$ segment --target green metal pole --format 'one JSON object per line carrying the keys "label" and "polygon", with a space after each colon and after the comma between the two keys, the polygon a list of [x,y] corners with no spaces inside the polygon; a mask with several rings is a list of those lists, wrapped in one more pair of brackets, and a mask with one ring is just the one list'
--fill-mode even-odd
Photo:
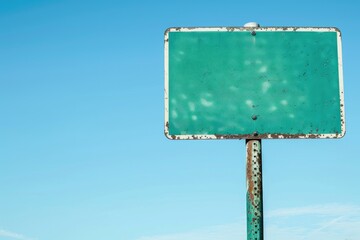
{"label": "green metal pole", "polygon": [[247,240],[263,240],[263,206],[262,183],[262,163],[261,144],[261,140],[246,140],[246,156],[247,160],[246,167],[247,197]]}

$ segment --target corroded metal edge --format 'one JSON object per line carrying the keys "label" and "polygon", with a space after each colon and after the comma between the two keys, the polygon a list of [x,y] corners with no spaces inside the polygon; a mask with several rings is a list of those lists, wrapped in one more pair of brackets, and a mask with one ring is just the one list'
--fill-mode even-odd
{"label": "corroded metal edge", "polygon": [[343,137],[344,136],[346,132],[345,115],[345,109],[344,92],[344,88],[343,71],[342,52],[342,38],[340,30],[336,28],[337,36],[337,40],[338,60],[338,65],[339,83],[339,87],[340,107],[340,111],[341,131],[341,135],[339,138]]}
{"label": "corroded metal edge", "polygon": [[[165,78],[164,99],[165,110],[164,133],[167,138],[173,140],[198,140],[231,139],[310,139],[335,139],[344,137],[346,132],[345,119],[344,85],[343,80],[342,48],[341,32],[337,27],[169,27],[164,34],[164,74]],[[168,74],[169,64],[168,60],[169,54],[169,32],[188,32],[221,31],[225,32],[227,31],[231,32],[242,31],[296,31],[301,32],[305,31],[316,32],[337,32],[338,62],[339,84],[340,108],[341,133],[317,134],[282,134],[278,133],[246,134],[224,135],[205,134],[193,135],[171,135],[169,132],[169,78]]]}
{"label": "corroded metal edge", "polygon": [[290,134],[270,133],[260,134],[256,133],[252,134],[246,134],[224,135],[211,135],[213,134],[205,135],[171,135],[169,132],[169,128],[168,124],[165,124],[165,135],[168,139],[173,140],[219,140],[242,139],[331,139],[342,138],[346,132],[331,134]]}
{"label": "corroded metal edge", "polygon": [[166,28],[165,34],[166,36],[170,32],[197,32],[212,31],[231,32],[255,30],[258,31],[300,31],[298,32],[305,31],[326,32],[339,32],[340,34],[340,30],[336,27],[238,27],[234,26],[232,27],[171,27],[167,29]]}
{"label": "corroded metal edge", "polygon": [[168,73],[169,65],[169,45],[168,40],[169,42],[169,36],[170,28],[165,31],[164,42],[164,89],[164,102],[165,112],[164,110],[165,117],[164,115],[165,123],[164,129],[165,133],[165,136],[170,139],[172,139],[169,135],[169,90],[168,92],[169,86],[169,75],[168,77],[169,71]]}

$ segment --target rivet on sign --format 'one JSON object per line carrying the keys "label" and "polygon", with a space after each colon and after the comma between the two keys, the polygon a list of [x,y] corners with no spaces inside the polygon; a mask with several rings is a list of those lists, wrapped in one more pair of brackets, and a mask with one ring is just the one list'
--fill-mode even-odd
{"label": "rivet on sign", "polygon": [[253,115],[252,118],[253,120],[257,120],[257,116],[255,115]]}
{"label": "rivet on sign", "polygon": [[256,130],[253,134],[253,136],[258,136],[258,132]]}
{"label": "rivet on sign", "polygon": [[253,31],[252,30],[251,35],[255,36],[257,34],[255,33],[257,32]]}

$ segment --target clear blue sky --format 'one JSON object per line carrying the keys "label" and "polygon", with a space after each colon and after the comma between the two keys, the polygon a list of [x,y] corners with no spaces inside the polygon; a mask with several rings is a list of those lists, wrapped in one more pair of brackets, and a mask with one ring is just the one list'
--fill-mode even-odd
{"label": "clear blue sky", "polygon": [[257,21],[263,26],[304,26],[337,27],[342,31],[347,135],[341,140],[263,140],[265,240],[360,240],[360,163],[358,153],[360,131],[359,56],[360,33],[358,29],[360,4],[355,1],[192,1],[89,1],[1,0],[0,5],[0,240],[11,240],[222,240],[245,239],[245,144],[243,140],[204,141],[170,141],[163,135],[164,111],[163,91],[164,83],[163,35],[166,28],[180,26],[241,26],[248,21]]}

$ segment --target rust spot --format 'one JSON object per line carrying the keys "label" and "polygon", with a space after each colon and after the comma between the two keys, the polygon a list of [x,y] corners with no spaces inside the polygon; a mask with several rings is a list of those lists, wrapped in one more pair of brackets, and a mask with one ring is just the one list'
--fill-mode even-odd
{"label": "rust spot", "polygon": [[227,27],[227,29],[226,27],[227,31],[231,31],[231,32],[235,30],[235,27]]}
{"label": "rust spot", "polygon": [[181,138],[175,135],[169,135],[169,138],[173,140],[178,140]]}
{"label": "rust spot", "polygon": [[[253,139],[251,140],[247,140],[246,143],[247,148],[246,171],[247,186],[248,200],[253,207],[255,209],[259,210],[262,199],[262,176],[261,149],[260,152],[257,148],[257,140]],[[255,215],[259,213],[255,212]]]}
{"label": "rust spot", "polygon": [[229,135],[215,134],[216,139],[261,139],[258,136],[254,138],[253,134],[241,134]]}
{"label": "rust spot", "polygon": [[252,161],[253,147],[250,140],[249,142],[248,140],[247,145],[247,162],[246,166],[247,166],[246,172],[248,183],[248,195],[250,199],[251,204],[254,205],[254,196],[253,191],[254,187],[254,183],[252,179]]}

